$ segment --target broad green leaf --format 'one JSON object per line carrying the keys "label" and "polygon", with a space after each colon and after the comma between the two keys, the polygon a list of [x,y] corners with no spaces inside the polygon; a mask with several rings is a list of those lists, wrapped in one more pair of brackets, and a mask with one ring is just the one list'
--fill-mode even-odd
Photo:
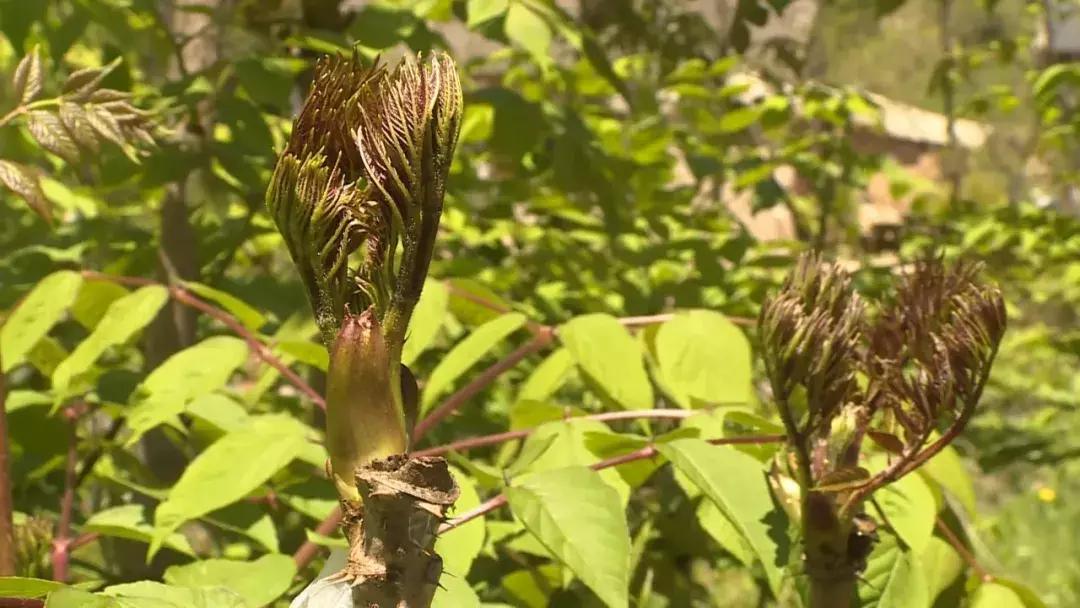
{"label": "broad green leaf", "polygon": [[200,283],[191,281],[184,281],[183,286],[197,295],[217,303],[250,330],[257,331],[267,322],[266,316],[258,310],[240,299],[228,293]]}
{"label": "broad green leaf", "polygon": [[867,562],[867,568],[862,574],[863,583],[858,585],[861,608],[926,608],[930,601],[926,581],[923,576],[923,570],[912,552],[901,544],[894,535],[884,532]]}
{"label": "broad green leaf", "polygon": [[443,577],[432,601],[431,608],[480,608],[481,604],[479,598],[469,585],[465,577]]}
{"label": "broad green leaf", "polygon": [[640,346],[614,317],[604,314],[590,314],[572,319],[560,328],[559,336],[581,371],[609,398],[626,409],[647,409],[653,407],[654,399],[653,390],[645,370]]}
{"label": "broad green leaf", "polygon": [[960,557],[950,544],[937,536],[931,538],[919,556],[919,561],[922,567],[924,578],[926,582],[928,599],[931,603],[964,572],[964,565]]}
{"label": "broad green leaf", "polygon": [[[435,550],[443,560],[443,571],[447,576],[442,577],[441,581],[444,585],[448,579],[464,580],[484,544],[485,534],[484,518],[477,518],[440,536],[436,542]],[[460,495],[454,506],[454,512],[459,513],[467,512],[481,503],[474,482],[462,471],[454,467],[449,467],[461,491]]]}
{"label": "broad green leaf", "polygon": [[57,367],[52,376],[54,390],[63,395],[70,385],[72,379],[88,370],[107,348],[125,343],[152,320],[168,299],[168,290],[161,286],[154,285],[143,287],[113,302],[91,334],[77,346],[73,352]]}
{"label": "broad green leaf", "polygon": [[242,535],[250,539],[272,554],[280,551],[280,542],[277,534],[277,530],[270,511],[262,505],[247,501],[241,500],[203,516],[200,519],[215,527]]}
{"label": "broad green leaf", "polygon": [[[717,505],[715,501],[707,497],[699,501],[695,511],[699,523],[706,532],[722,547],[736,559],[747,567],[752,566],[756,558],[756,554],[741,531]],[[703,493],[699,487],[682,471],[675,468],[675,479],[678,484],[691,500],[701,497]]]}
{"label": "broad green leaf", "polygon": [[[153,528],[148,522],[145,516],[145,507],[138,504],[125,504],[93,513],[81,528],[85,532],[95,532],[103,535],[129,539],[149,544],[153,536]],[[194,551],[185,537],[178,533],[174,533],[165,539],[164,545],[188,556],[195,557]]]}
{"label": "broad green leaf", "polygon": [[428,279],[410,320],[406,340],[402,352],[402,362],[408,365],[412,364],[425,350],[429,348],[436,338],[448,313],[449,293],[446,283],[436,280]]}
{"label": "broad green leaf", "polygon": [[515,517],[608,606],[620,608],[628,606],[630,551],[629,534],[622,502],[618,494],[596,472],[584,467],[570,467],[533,474],[521,479],[505,490],[509,505]]}
{"label": "broad green leaf", "polygon": [[977,588],[973,594],[970,604],[970,608],[1026,608],[1025,604],[1021,598],[1011,588],[994,582],[984,583]]}
{"label": "broad green leaf", "polygon": [[208,588],[221,587],[228,588],[244,598],[249,606],[264,606],[275,600],[288,590],[296,573],[296,565],[291,557],[283,554],[269,554],[250,562],[221,559],[208,559],[181,566],[172,566],[164,572],[164,581],[170,585],[193,588]]}
{"label": "broad green leaf", "polygon": [[63,587],[64,585],[54,581],[42,579],[4,576],[0,578],[0,598],[8,597],[19,598],[40,598],[46,596],[49,592]]}
{"label": "broad green leaf", "polygon": [[479,361],[505,338],[525,325],[526,317],[519,313],[507,313],[479,327],[450,350],[432,372],[423,390],[422,403],[422,411],[427,411],[435,403],[437,398],[449,389],[457,379]]}
{"label": "broad green leaf", "polygon": [[473,279],[463,278],[454,278],[445,281],[449,296],[449,308],[454,317],[463,324],[469,326],[479,326],[511,310],[511,304],[483,284]]}
{"label": "broad green leaf", "polygon": [[999,585],[1006,587],[1016,595],[1021,601],[1023,608],[1047,608],[1047,604],[1029,587],[1014,580],[1001,577],[997,577],[994,582]]}
{"label": "broad green leaf", "polygon": [[3,366],[1,371],[6,372],[24,361],[27,353],[37,344],[62,317],[75,300],[83,281],[80,274],[70,271],[60,271],[44,277],[27,295],[0,327],[0,360]]}
{"label": "broad green leaf", "polygon": [[509,0],[468,0],[466,5],[467,9],[467,25],[471,28],[504,14],[508,10]]}
{"label": "broad green leaf", "polygon": [[551,62],[549,54],[552,38],[552,31],[547,22],[523,2],[515,0],[507,10],[504,30],[508,39],[528,52],[538,64],[545,65]]}
{"label": "broad green leaf", "polygon": [[574,364],[574,360],[566,348],[558,348],[542,361],[524,383],[519,391],[517,398],[517,402],[534,401],[541,402],[547,400],[560,388],[567,378]]}
{"label": "broad green leaf", "polygon": [[66,587],[50,593],[45,604],[45,608],[131,608],[130,604],[123,606],[117,598],[100,595],[74,588]]}
{"label": "broad green leaf", "polygon": [[128,294],[128,290],[113,282],[105,280],[92,280],[83,282],[76,299],[71,308],[72,317],[85,327],[91,330],[99,323],[112,303]]}
{"label": "broad green leaf", "polygon": [[237,430],[246,424],[250,417],[248,411],[241,405],[229,397],[216,393],[208,393],[193,398],[187,405],[185,409],[188,414],[205,421],[226,432]]}
{"label": "broad green leaf", "polygon": [[[275,345],[275,349],[299,361],[316,368],[325,371],[328,369],[329,359],[329,353],[323,345],[313,342],[305,340],[284,340],[279,342]],[[276,370],[271,370],[276,375]]]}
{"label": "broad green leaf", "polygon": [[339,505],[338,497],[331,484],[324,479],[314,478],[309,478],[300,482],[278,490],[277,495],[285,504],[316,521],[322,521]]}
{"label": "broad green leaf", "polygon": [[305,529],[305,537],[307,541],[317,545],[333,549],[347,549],[349,545],[347,540],[339,536],[326,536],[310,529]]}
{"label": "broad green leaf", "polygon": [[173,586],[151,581],[137,582],[110,586],[103,590],[102,594],[118,598],[120,607],[127,608],[255,608],[248,605],[241,596],[230,590],[222,587],[210,588],[193,588]]}
{"label": "broad green leaf", "polygon": [[751,395],[751,355],[749,343],[742,331],[721,314],[704,310],[694,310],[680,313],[659,327],[653,343],[654,352],[662,384],[684,408],[748,403]]}
{"label": "broad green leaf", "polygon": [[184,411],[189,401],[197,397],[204,396],[225,385],[239,366],[244,363],[248,355],[248,345],[241,339],[229,336],[215,336],[198,343],[173,355],[152,371],[136,391],[140,396],[139,402],[128,414],[127,421],[132,433],[126,444],[133,445],[147,430],[173,419]]}
{"label": "broad green leaf", "polygon": [[936,504],[932,492],[919,475],[908,475],[874,493],[874,498],[882,508],[889,523],[916,556],[924,550],[933,533],[936,515]]}
{"label": "broad green leaf", "polygon": [[700,439],[681,439],[658,445],[657,449],[709,497],[738,529],[753,551],[764,568],[769,585],[775,594],[779,592],[787,559],[787,547],[778,545],[776,540],[786,536],[788,523],[784,513],[775,507],[766,481],[763,465],[752,457],[729,446],[713,446]]}
{"label": "broad green leaf", "polygon": [[717,130],[722,133],[733,133],[741,131],[756,123],[760,118],[763,111],[763,107],[751,106],[730,111],[723,113],[716,125]]}
{"label": "broad green leaf", "polygon": [[974,516],[976,512],[976,500],[974,486],[961,458],[953,447],[948,446],[940,452],[919,469],[920,473],[925,475],[940,485],[959,502],[969,516]]}
{"label": "broad green leaf", "polygon": [[241,499],[264,483],[299,454],[307,441],[308,428],[286,415],[265,415],[252,419],[250,426],[230,433],[211,445],[194,459],[185,470],[166,498],[157,508],[155,514],[155,533],[150,552],[151,556],[160,547],[161,541],[184,522],[204,515]]}
{"label": "broad green leaf", "polygon": [[[607,426],[600,422],[589,420],[561,420],[542,424],[526,439],[518,456],[518,460],[506,471],[509,476],[516,476],[525,473],[535,473],[575,466],[586,466],[596,463],[601,459],[590,450],[587,440],[587,434],[616,436]],[[616,490],[623,504],[629,500],[631,488],[616,468],[608,468],[599,472],[602,479]]]}

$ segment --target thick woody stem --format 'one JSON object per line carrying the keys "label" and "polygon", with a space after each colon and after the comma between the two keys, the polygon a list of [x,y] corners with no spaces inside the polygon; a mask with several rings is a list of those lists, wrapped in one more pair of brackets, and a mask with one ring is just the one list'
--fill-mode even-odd
{"label": "thick woody stem", "polygon": [[849,539],[853,529],[850,519],[839,519],[835,496],[813,491],[805,492],[802,502],[802,519],[804,566],[810,582],[810,599],[809,608],[850,608],[855,597],[857,574],[860,565],[855,557],[849,554]]}
{"label": "thick woody stem", "polygon": [[356,475],[357,486],[363,499],[362,509],[345,504],[344,526],[350,546],[348,561],[340,576],[353,584],[353,606],[366,608],[425,608],[430,606],[442,572],[442,561],[433,550],[438,530],[460,492],[443,458],[409,458],[405,456],[392,456],[359,468]]}

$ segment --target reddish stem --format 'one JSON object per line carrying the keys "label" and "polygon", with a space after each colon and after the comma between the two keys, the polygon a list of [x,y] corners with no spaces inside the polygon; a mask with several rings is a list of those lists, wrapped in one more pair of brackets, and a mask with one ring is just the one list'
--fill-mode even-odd
{"label": "reddish stem", "polygon": [[[619,317],[618,321],[627,328],[640,327],[662,323],[670,320],[675,317],[677,313],[659,313],[650,315]],[[753,326],[757,324],[755,319],[743,317],[727,316],[726,318],[734,324],[744,326]]]}
{"label": "reddish stem", "polygon": [[60,517],[52,546],[51,558],[53,575],[53,579],[62,583],[66,583],[69,575],[69,556],[71,548],[71,528],[74,511],[74,504],[76,488],[78,457],[77,448],[77,413],[73,408],[69,408],[64,411],[69,424],[69,444],[66,457],[64,490],[61,501]]}
{"label": "reddish stem", "polygon": [[486,369],[470,382],[449,397],[426,417],[417,424],[413,433],[413,443],[417,442],[431,430],[438,423],[459,409],[467,402],[493,383],[502,374],[516,366],[523,359],[547,346],[553,340],[553,331],[543,331],[535,336],[532,340],[519,347],[500,360]]}
{"label": "reddish stem", "polygon": [[38,599],[20,598],[6,598],[0,597],[0,608],[44,608],[44,601]]}
{"label": "reddish stem", "polygon": [[994,576],[989,574],[967,547],[949,527],[939,515],[936,520],[936,527],[942,534],[949,543],[976,574],[983,583],[993,582]]}
{"label": "reddish stem", "polygon": [[[302,570],[313,559],[318,555],[322,548],[321,546],[307,539],[294,554],[293,557],[297,570]],[[341,521],[342,517],[340,506],[334,508],[330,515],[320,523],[316,530],[317,533],[323,536],[330,536],[337,528]]]}
{"label": "reddish stem", "polygon": [[[456,518],[449,520],[440,527],[439,532],[441,534],[460,526],[475,518],[480,517],[505,505],[506,501],[505,495],[500,494]],[[592,464],[590,468],[597,471],[635,461],[651,458],[657,454],[659,450],[654,446],[647,446],[638,450],[625,454],[609,458]],[[751,436],[708,440],[709,444],[718,445],[778,443],[786,440],[784,435],[770,435],[768,436]]]}
{"label": "reddish stem", "polygon": [[[180,286],[172,285],[167,287],[171,296],[176,300],[205,314],[219,321],[244,340],[255,355],[272,367],[318,406],[325,410],[326,404],[323,396],[286,365],[252,332],[229,313],[202,300]],[[160,285],[155,281],[139,277],[110,275],[84,269],[83,276],[92,279],[103,280],[133,286]]]}

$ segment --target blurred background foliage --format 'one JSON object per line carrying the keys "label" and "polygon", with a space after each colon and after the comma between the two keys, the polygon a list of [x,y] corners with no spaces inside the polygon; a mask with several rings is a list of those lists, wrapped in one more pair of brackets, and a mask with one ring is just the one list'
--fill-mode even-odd
{"label": "blurred background foliage", "polygon": [[[764,294],[777,285],[799,251],[817,247],[848,265],[871,294],[897,269],[928,251],[983,260],[1008,299],[1011,326],[979,414],[957,445],[978,495],[977,515],[965,526],[967,540],[986,567],[1027,583],[1052,607],[1080,605],[1075,529],[1080,525],[1080,373],[1080,218],[1078,105],[1080,33],[1069,2],[1008,0],[172,0],[0,0],[0,73],[12,75],[25,56],[36,57],[40,92],[27,97],[27,82],[0,81],[0,86],[0,280],[0,310],[10,310],[44,276],[63,268],[145,277],[191,289],[242,317],[318,388],[322,358],[298,281],[263,206],[263,192],[318,55],[356,50],[370,59],[446,48],[460,63],[467,109],[432,271],[432,330],[406,359],[427,380],[451,346],[499,313],[476,303],[481,299],[553,326],[590,312],[630,317],[705,307],[737,319],[754,317]],[[97,511],[170,486],[219,431],[185,418],[181,426],[156,428],[124,445],[108,423],[158,365],[221,328],[175,300],[164,305],[132,348],[112,350],[92,375],[87,401],[105,415],[81,429],[80,454],[107,446],[92,474],[108,483],[80,495],[81,522]],[[762,605],[760,586],[724,551],[684,525],[688,504],[669,475],[636,497],[630,524],[641,560],[631,588],[642,606]],[[557,353],[528,358],[428,437],[430,445],[560,417],[565,408],[604,409]],[[8,405],[25,574],[49,575],[33,546],[57,516],[67,440],[63,423],[27,404]],[[482,552],[468,578],[487,600],[519,605],[588,605],[592,599],[544,564],[525,540]],[[45,393],[56,366],[124,292],[109,282],[86,283],[69,319],[16,361],[3,361],[10,387],[28,400]],[[244,558],[263,542],[294,550],[327,507],[327,492],[288,512],[274,511],[273,541],[260,537],[243,501],[217,526],[186,531],[195,553]],[[261,363],[245,359],[226,393],[247,412],[290,412],[318,428],[318,415]],[[88,579],[117,582],[160,577],[178,556],[161,554],[153,560],[119,541],[93,545],[74,557]],[[512,452],[495,450],[459,463],[482,490],[496,487]],[[473,359],[492,361],[512,350],[516,339],[496,340]],[[89,69],[108,67],[90,88],[118,93],[77,96]],[[309,469],[279,471],[276,488],[296,487]],[[103,122],[88,130],[70,112]]]}

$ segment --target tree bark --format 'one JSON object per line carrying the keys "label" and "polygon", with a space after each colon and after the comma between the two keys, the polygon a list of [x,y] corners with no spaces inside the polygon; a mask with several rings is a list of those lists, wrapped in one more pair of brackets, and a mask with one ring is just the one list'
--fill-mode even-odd
{"label": "tree bark", "polygon": [[437,530],[460,493],[443,457],[411,457],[399,455],[375,461],[358,469],[356,477],[363,505],[344,503],[344,530],[351,546],[348,561],[340,576],[353,584],[353,605],[358,608],[429,608],[442,572],[442,561],[434,551]]}

